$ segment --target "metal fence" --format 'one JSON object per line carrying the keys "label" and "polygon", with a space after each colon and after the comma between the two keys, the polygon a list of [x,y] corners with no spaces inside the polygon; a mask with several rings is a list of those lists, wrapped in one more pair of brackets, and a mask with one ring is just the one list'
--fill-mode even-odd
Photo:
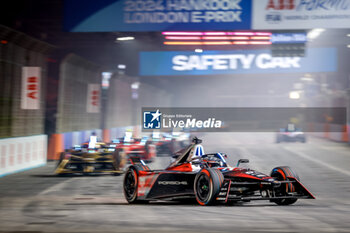
{"label": "metal fence", "polygon": [[[110,86],[108,90],[105,119],[105,128],[111,128],[131,126],[139,125],[141,122],[141,113],[142,107],[170,107],[171,101],[171,95],[165,91],[143,82],[141,82],[137,91],[131,89],[131,84],[137,80],[136,78],[123,75],[122,76],[114,75],[110,82]],[[137,95],[135,96],[136,91]]]}
{"label": "metal fence", "polygon": [[119,78],[113,77],[110,82],[110,86],[108,90],[107,97],[105,120],[105,128],[111,128],[128,126],[132,125],[132,114],[133,102],[131,98],[131,82],[128,82],[128,79],[123,80]]}
{"label": "metal fence", "polygon": [[[47,75],[47,55],[52,48],[52,46],[28,36],[28,35],[13,30],[4,26],[0,25],[0,138],[35,135],[44,133],[44,117],[45,87]],[[41,68],[41,73],[40,108],[35,110],[21,109],[22,69],[25,66],[33,66]]]}

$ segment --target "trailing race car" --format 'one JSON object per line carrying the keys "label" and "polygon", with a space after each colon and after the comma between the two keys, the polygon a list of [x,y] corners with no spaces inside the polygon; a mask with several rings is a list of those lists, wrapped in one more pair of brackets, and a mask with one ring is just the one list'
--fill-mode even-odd
{"label": "trailing race car", "polygon": [[183,148],[189,145],[191,142],[190,138],[188,133],[179,132],[167,133],[153,132],[150,138],[152,142],[156,147],[157,156],[170,156],[176,152],[179,148]]}
{"label": "trailing race car", "polygon": [[131,138],[123,137],[125,138],[121,138],[113,140],[111,144],[115,146],[115,150],[117,154],[119,154],[124,157],[128,158],[133,157],[138,157],[142,160],[144,160],[148,162],[152,162],[156,156],[156,147],[149,138],[146,137],[142,138]]}
{"label": "trailing race car", "polygon": [[277,133],[276,138],[276,143],[285,142],[299,142],[297,141],[304,143],[306,142],[306,138],[305,133],[300,130],[302,129],[296,128],[294,124],[288,124],[287,128],[281,128],[279,132]]}
{"label": "trailing race car", "polygon": [[115,145],[110,145],[100,142],[93,142],[95,143],[88,142],[90,143],[85,143],[80,146],[76,146],[71,149],[65,151],[61,153],[55,173],[60,175],[64,174],[81,173],[85,174],[92,173],[111,173],[117,175],[123,173],[123,169],[128,159],[122,154],[115,152]]}
{"label": "trailing race car", "polygon": [[182,151],[176,159],[165,170],[151,170],[143,161],[136,158],[132,158],[132,164],[127,170],[125,174],[123,186],[124,193],[126,200],[130,203],[139,203],[162,199],[166,199],[195,198],[200,205],[208,205],[220,203],[247,202],[253,200],[268,200],[279,205],[289,205],[294,203],[299,199],[312,199],[316,198],[304,187],[297,174],[290,168],[286,166],[277,167],[272,170],[270,175],[266,175],[257,171],[246,168],[239,168],[240,163],[245,163],[250,162],[246,159],[240,159],[236,167],[231,167],[227,165],[224,154],[220,153],[204,154],[203,148],[199,143],[202,141],[194,137],[193,143]]}

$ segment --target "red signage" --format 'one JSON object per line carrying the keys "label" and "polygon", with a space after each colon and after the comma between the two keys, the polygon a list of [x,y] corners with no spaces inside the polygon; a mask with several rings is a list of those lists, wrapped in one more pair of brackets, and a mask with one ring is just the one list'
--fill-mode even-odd
{"label": "red signage", "polygon": [[24,109],[40,109],[40,88],[41,72],[41,68],[39,67],[23,67],[22,70],[22,89],[21,108]]}
{"label": "red signage", "polygon": [[90,113],[99,113],[100,109],[100,91],[101,85],[99,84],[88,84],[87,97],[87,112]]}
{"label": "red signage", "polygon": [[267,7],[266,5],[266,10],[291,10],[295,8],[295,0],[269,0]]}

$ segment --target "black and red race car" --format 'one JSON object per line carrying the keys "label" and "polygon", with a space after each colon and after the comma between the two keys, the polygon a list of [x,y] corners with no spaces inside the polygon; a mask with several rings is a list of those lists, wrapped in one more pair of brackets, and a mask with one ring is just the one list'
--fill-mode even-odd
{"label": "black and red race car", "polygon": [[153,132],[151,136],[149,137],[153,144],[156,146],[157,156],[170,156],[176,152],[178,150],[187,146],[191,143],[191,140],[188,133],[179,132],[167,133]]}
{"label": "black and red race car", "polygon": [[153,143],[152,141],[147,138],[131,138],[125,141],[125,137],[113,140],[110,144],[110,146],[114,146],[115,148],[116,153],[121,155],[123,157],[137,157],[148,162],[152,162],[156,156],[156,147]]}
{"label": "black and red race car", "polygon": [[200,144],[201,140],[194,138],[193,143],[179,153],[177,158],[165,170],[152,170],[141,160],[137,158],[131,158],[133,164],[127,170],[125,174],[123,185],[124,194],[126,199],[129,203],[140,203],[163,199],[169,200],[176,199],[184,199],[195,198],[200,205],[208,205],[219,203],[248,202],[252,200],[268,200],[279,205],[289,205],[294,203],[299,199],[315,199],[314,195],[304,187],[296,173],[290,168],[286,166],[277,167],[272,170],[270,175],[266,175],[260,172],[246,168],[239,167],[239,163],[245,163],[250,162],[246,159],[240,159],[236,167],[231,167],[227,165],[224,154],[220,153],[204,154],[203,148]]}

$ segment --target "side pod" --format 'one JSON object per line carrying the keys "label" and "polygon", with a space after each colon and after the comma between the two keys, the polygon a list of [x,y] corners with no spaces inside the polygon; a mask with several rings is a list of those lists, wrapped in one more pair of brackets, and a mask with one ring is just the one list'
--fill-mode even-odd
{"label": "side pod", "polygon": [[138,157],[130,157],[129,160],[132,165],[137,165],[137,164],[142,166],[145,170],[151,170],[146,164],[145,162]]}

